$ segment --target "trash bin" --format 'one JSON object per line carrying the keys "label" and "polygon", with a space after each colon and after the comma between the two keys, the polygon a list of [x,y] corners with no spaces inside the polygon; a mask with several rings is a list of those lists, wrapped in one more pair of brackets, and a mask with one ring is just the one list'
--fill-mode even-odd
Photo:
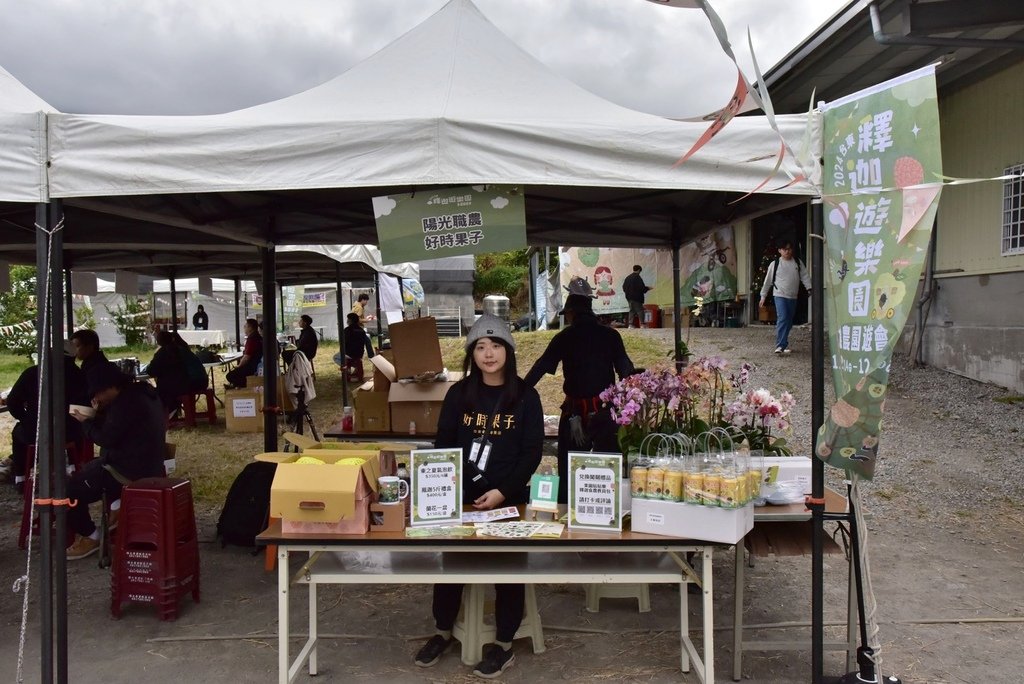
{"label": "trash bin", "polygon": [[661,328],[660,311],[658,305],[652,304],[644,304],[644,314],[643,327],[648,328]]}

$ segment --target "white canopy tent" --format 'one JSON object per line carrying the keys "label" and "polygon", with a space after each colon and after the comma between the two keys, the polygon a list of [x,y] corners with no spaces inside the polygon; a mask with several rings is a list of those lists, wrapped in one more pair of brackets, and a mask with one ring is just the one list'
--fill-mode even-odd
{"label": "white canopy tent", "polygon": [[46,153],[46,115],[57,111],[22,84],[0,66],[0,202],[39,202],[47,200]]}
{"label": "white canopy tent", "polygon": [[[50,192],[71,207],[159,222],[182,216],[180,206],[159,196],[214,192],[221,202],[215,211],[210,195],[198,195],[190,207],[192,222],[252,244],[288,244],[292,235],[359,231],[367,242],[375,239],[368,199],[375,189],[485,183],[526,185],[528,200],[600,205],[609,195],[586,188],[616,188],[619,206],[630,189],[699,190],[746,194],[772,176],[765,187],[783,194],[808,195],[814,191],[808,182],[784,186],[804,171],[788,156],[780,173],[773,172],[780,139],[764,117],[737,117],[683,166],[672,166],[701,136],[710,124],[670,120],[617,106],[554,74],[493,26],[470,0],[453,0],[426,21],[339,77],[305,92],[270,103],[222,115],[177,117],[56,114],[50,119]],[[800,149],[810,119],[804,114],[778,117],[778,127],[793,149]],[[245,223],[262,205],[275,218],[276,239],[269,239],[264,228]],[[569,244],[556,225],[543,226],[545,242]],[[297,209],[286,200],[308,202],[321,210]],[[668,212],[680,203],[663,198],[659,209]],[[325,190],[300,198],[278,193]],[[604,237],[623,239],[618,229],[611,235],[594,235],[597,244]],[[362,193],[345,195],[341,189],[363,189]],[[271,205],[257,190],[275,197]],[[529,230],[541,228],[528,218]],[[224,210],[225,200],[237,211]]]}

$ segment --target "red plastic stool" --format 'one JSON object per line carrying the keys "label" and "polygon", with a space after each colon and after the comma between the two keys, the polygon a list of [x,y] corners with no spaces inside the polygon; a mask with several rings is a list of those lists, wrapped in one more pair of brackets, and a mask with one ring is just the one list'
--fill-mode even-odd
{"label": "red plastic stool", "polygon": [[[217,421],[215,393],[211,387],[200,392],[182,395],[178,398],[182,404],[184,412],[184,425],[188,427],[196,427],[198,417],[206,417],[209,424],[214,425]],[[206,406],[206,410],[201,412],[197,411],[197,403],[199,397],[205,397]]]}
{"label": "red plastic stool", "polygon": [[[19,549],[26,549],[30,528],[34,536],[40,535],[38,515],[32,518],[33,479],[32,473],[34,469],[36,452],[35,445],[29,445],[26,457],[25,469],[26,477],[23,483],[23,512],[18,540]],[[73,442],[67,442],[65,446],[66,462],[74,465],[76,470],[80,470],[87,461],[77,445]],[[66,546],[70,546],[74,539],[74,531],[68,527]]]}
{"label": "red plastic stool", "polygon": [[161,621],[177,619],[179,598],[190,592],[195,603],[200,602],[200,575],[198,542],[190,481],[177,478],[146,478],[127,484],[122,491],[117,539],[114,548],[111,587],[111,611],[115,618],[120,618],[122,605],[126,602],[155,604]]}

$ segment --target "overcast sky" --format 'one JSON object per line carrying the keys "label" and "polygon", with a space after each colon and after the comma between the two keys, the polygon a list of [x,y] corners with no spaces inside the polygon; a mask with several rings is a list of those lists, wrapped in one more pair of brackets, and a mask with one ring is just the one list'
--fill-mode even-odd
{"label": "overcast sky", "polygon": [[[0,0],[0,64],[51,105],[67,113],[202,114],[225,112],[288,96],[327,81],[400,36],[446,3],[441,0]],[[635,109],[666,116],[694,116],[716,110],[729,101],[736,73],[719,48],[705,16],[698,10],[662,7],[643,0],[475,0],[485,15],[523,48],[557,72],[605,98]],[[725,23],[738,54],[747,55],[747,29],[751,32],[758,61],[764,72],[850,0],[710,0]]]}

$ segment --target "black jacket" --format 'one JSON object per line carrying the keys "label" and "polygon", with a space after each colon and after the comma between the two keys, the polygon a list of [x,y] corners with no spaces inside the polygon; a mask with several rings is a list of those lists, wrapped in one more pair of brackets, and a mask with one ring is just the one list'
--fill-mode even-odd
{"label": "black jacket", "polygon": [[374,354],[371,341],[364,328],[358,325],[350,325],[344,328],[344,350],[345,356],[354,359],[362,359],[365,351],[367,354],[367,358],[372,358]]}
{"label": "black jacket", "polygon": [[318,346],[318,337],[316,332],[311,326],[302,328],[298,339],[296,343],[296,347],[298,351],[302,351],[309,361],[312,361],[317,352]]}
{"label": "black jacket", "polygon": [[[484,474],[491,488],[497,488],[506,498],[504,505],[524,504],[528,498],[528,485],[540,462],[544,431],[542,407],[538,393],[531,387],[522,387],[522,395],[512,411],[497,413],[487,431],[487,438],[492,447]],[[484,434],[484,426],[493,412],[502,392],[502,387],[482,386],[476,406],[468,410],[465,404],[465,391],[471,379],[464,379],[451,387],[443,401],[434,448],[460,447],[463,451],[464,462],[468,459],[472,441]],[[469,501],[468,480],[464,474],[464,500]]]}
{"label": "black jacket", "polygon": [[[38,366],[31,366],[23,371],[8,394],[7,403],[11,416],[19,421],[18,431],[29,442],[34,442],[38,418],[38,394],[39,374]],[[68,414],[68,408],[71,404],[90,405],[84,372],[77,367],[73,357],[64,356],[65,390],[64,412],[66,437],[68,441],[77,441],[81,434],[79,422]]]}
{"label": "black jacket", "polygon": [[205,311],[201,312],[197,311],[193,316],[192,321],[194,330],[208,330],[209,322],[208,316]]}
{"label": "black jacket", "polygon": [[577,315],[573,323],[553,337],[547,348],[525,377],[526,384],[533,388],[545,373],[554,374],[561,362],[564,377],[563,390],[566,396],[576,399],[588,399],[596,397],[616,380],[616,374],[621,378],[633,373],[634,367],[626,352],[620,334],[613,328],[600,324],[594,315]]}
{"label": "black jacket", "polygon": [[110,465],[129,480],[162,476],[165,450],[166,418],[163,405],[153,387],[145,383],[130,383],[124,387],[116,398],[93,419],[87,420],[82,423],[85,434],[93,443],[101,446],[100,459],[104,465]]}
{"label": "black jacket", "polygon": [[623,280],[623,292],[626,300],[640,303],[644,303],[645,298],[645,294],[648,290],[648,286],[646,286],[642,278],[638,272],[633,272]]}

